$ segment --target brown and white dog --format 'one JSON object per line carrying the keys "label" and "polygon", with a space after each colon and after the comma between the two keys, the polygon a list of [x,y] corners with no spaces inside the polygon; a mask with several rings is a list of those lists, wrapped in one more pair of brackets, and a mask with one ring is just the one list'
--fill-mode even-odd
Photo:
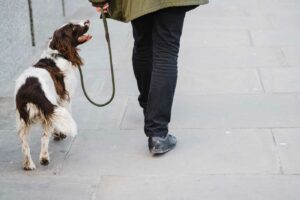
{"label": "brown and white dog", "polygon": [[25,170],[34,170],[36,167],[31,157],[28,141],[28,136],[31,126],[36,123],[41,123],[43,130],[41,141],[40,163],[43,165],[48,165],[50,160],[48,150],[49,138],[52,134],[55,140],[59,140],[63,139],[67,136],[75,136],[77,133],[77,126],[71,114],[70,101],[75,90],[76,82],[75,69],[83,64],[76,47],[91,39],[91,35],[85,35],[91,23],[87,20],[80,22],[71,22],[63,26],[54,32],[53,36],[49,43],[47,48],[42,55],[40,60],[36,64],[24,71],[16,81],[15,94],[17,130],[22,143],[22,149],[24,156],[23,166]]}

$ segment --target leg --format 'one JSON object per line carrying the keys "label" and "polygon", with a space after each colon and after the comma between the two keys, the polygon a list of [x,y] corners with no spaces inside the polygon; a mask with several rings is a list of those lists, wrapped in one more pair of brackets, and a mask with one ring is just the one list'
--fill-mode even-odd
{"label": "leg", "polygon": [[40,163],[43,165],[48,165],[50,161],[48,149],[49,143],[49,138],[51,134],[52,130],[52,128],[50,124],[46,122],[44,122],[43,125],[44,132],[41,139],[41,150],[39,160],[40,158]]}
{"label": "leg", "polygon": [[[77,126],[75,121],[72,116],[66,108],[62,107],[56,107],[54,111],[54,116],[51,120],[51,122],[53,126],[53,132],[54,138],[56,135],[59,136],[61,140],[63,136],[64,139],[67,136],[75,136],[77,133]],[[55,135],[55,132],[56,133],[58,134]]]}
{"label": "leg", "polygon": [[153,14],[148,14],[132,21],[133,34],[134,40],[134,45],[132,59],[133,68],[137,83],[140,94],[138,99],[141,107],[145,110],[147,106],[147,103],[150,83],[152,70],[152,34]]}
{"label": "leg", "polygon": [[[66,134],[58,130],[54,129],[53,133],[52,134],[55,141],[59,141],[64,139],[68,136]],[[66,102],[62,107],[66,109],[66,111],[68,111],[71,119],[72,117],[72,110],[71,103],[72,103],[70,99],[70,102]]]}
{"label": "leg", "polygon": [[152,35],[153,43],[153,67],[148,98],[147,111],[145,117],[145,132],[148,137],[158,136],[159,137],[165,137],[168,133],[168,124],[170,121],[171,111],[173,100],[177,79],[177,61],[183,24],[185,16],[185,11],[184,7],[178,7],[176,8],[169,8],[158,11],[154,13],[154,19]]}
{"label": "leg", "polygon": [[30,152],[30,148],[28,142],[28,138],[29,130],[30,128],[28,124],[28,127],[22,119],[18,128],[18,133],[21,140],[22,146],[22,151],[24,155],[24,157],[23,166],[24,170],[33,170],[37,168],[32,160]]}

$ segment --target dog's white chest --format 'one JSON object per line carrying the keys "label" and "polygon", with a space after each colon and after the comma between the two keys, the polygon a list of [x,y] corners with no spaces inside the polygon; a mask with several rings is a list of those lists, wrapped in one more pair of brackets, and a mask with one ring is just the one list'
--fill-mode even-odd
{"label": "dog's white chest", "polygon": [[70,97],[71,99],[73,95],[74,95],[77,83],[77,81],[75,73],[74,68],[70,69],[65,75],[65,86],[67,91],[68,91]]}

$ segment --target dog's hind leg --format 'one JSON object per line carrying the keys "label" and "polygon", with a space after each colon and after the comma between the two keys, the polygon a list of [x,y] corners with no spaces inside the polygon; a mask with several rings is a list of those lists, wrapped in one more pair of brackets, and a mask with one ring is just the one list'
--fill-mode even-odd
{"label": "dog's hind leg", "polygon": [[18,126],[18,133],[22,143],[22,151],[24,155],[24,159],[23,164],[24,170],[33,170],[37,168],[32,160],[30,152],[30,148],[28,142],[28,137],[30,126],[31,125],[26,125],[24,121],[22,120],[21,120],[19,125]]}
{"label": "dog's hind leg", "polygon": [[40,164],[44,165],[48,165],[50,161],[49,152],[48,153],[49,141],[49,137],[50,137],[53,130],[51,123],[50,125],[47,121],[43,123],[43,129],[44,131],[41,140],[41,150],[39,160],[40,160]]}

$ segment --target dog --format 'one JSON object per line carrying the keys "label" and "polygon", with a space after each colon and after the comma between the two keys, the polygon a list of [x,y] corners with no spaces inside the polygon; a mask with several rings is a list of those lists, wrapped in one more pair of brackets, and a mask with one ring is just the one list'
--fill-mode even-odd
{"label": "dog", "polygon": [[16,81],[15,94],[17,131],[22,143],[22,150],[24,157],[23,166],[24,170],[34,170],[36,167],[31,157],[28,141],[28,137],[30,129],[33,125],[38,123],[42,125],[43,131],[41,141],[41,149],[39,159],[41,165],[48,165],[50,161],[48,149],[49,139],[52,134],[55,140],[62,140],[67,136],[75,136],[77,133],[77,126],[71,114],[71,107],[70,102],[75,90],[76,82],[75,69],[83,65],[82,59],[79,57],[77,46],[89,41],[93,36],[86,34],[89,29],[90,20],[67,23],[55,31],[48,44],[48,48],[43,53],[40,60],[34,65],[25,70]]}

